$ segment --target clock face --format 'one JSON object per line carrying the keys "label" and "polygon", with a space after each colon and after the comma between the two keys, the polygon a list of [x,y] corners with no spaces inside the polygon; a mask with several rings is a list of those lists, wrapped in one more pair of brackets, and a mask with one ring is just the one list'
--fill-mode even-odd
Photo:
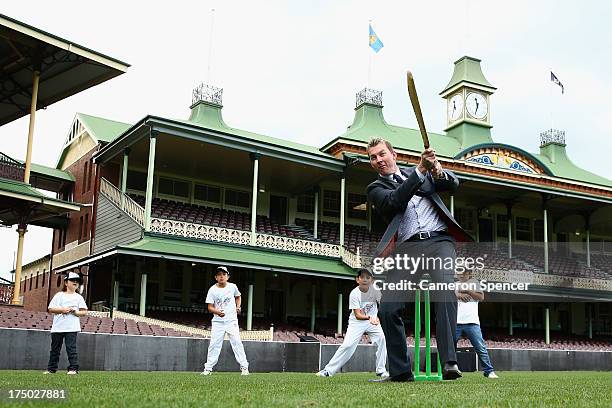
{"label": "clock face", "polygon": [[486,97],[482,94],[473,92],[468,94],[466,100],[466,105],[467,111],[470,115],[472,117],[476,119],[481,119],[485,118],[488,112],[488,107]]}
{"label": "clock face", "polygon": [[463,110],[464,106],[464,102],[462,94],[456,94],[448,100],[448,113],[447,113],[449,121],[455,121],[461,117]]}

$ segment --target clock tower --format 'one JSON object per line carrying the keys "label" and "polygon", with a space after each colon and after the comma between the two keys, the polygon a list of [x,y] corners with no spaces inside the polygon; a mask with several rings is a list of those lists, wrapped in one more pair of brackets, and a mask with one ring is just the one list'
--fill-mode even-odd
{"label": "clock tower", "polygon": [[440,94],[446,101],[447,135],[455,138],[461,143],[461,147],[465,148],[478,144],[492,142],[491,133],[491,122],[490,97],[496,89],[487,81],[482,72],[479,59],[465,56],[455,62],[453,75],[449,83]]}

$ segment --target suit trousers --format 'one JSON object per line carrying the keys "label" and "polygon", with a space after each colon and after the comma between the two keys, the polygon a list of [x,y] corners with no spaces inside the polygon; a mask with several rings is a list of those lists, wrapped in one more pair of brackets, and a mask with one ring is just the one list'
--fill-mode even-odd
{"label": "suit trousers", "polygon": [[[395,267],[384,274],[385,283],[400,283],[412,282],[413,288],[417,288],[420,281],[425,273],[429,274],[433,282],[454,283],[454,261],[456,257],[455,243],[452,238],[445,236],[439,236],[416,242],[404,242],[398,245],[391,257],[397,259],[398,254],[401,260],[422,258],[421,266],[417,268],[410,268],[410,262],[395,263]],[[407,347],[404,322],[401,317],[401,313],[414,299],[414,290],[390,290],[382,290],[382,298],[379,310],[379,318],[386,338],[389,367],[391,377],[411,373],[412,369]],[[436,333],[437,347],[442,364],[449,362],[456,362],[456,355],[454,341],[457,317],[457,299],[454,290],[431,290],[430,297],[434,307],[436,322]]]}

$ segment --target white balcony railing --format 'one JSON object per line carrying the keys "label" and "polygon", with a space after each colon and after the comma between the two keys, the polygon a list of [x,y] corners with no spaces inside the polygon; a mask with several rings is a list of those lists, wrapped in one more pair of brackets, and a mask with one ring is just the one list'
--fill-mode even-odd
{"label": "white balcony railing", "polygon": [[106,196],[110,200],[122,210],[142,227],[144,226],[144,209],[131,198],[127,194],[123,194],[120,190],[107,180],[102,177],[100,187],[100,192]]}

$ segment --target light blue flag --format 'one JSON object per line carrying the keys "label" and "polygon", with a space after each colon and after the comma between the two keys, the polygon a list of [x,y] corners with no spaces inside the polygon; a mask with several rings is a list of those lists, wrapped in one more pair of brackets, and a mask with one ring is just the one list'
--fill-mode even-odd
{"label": "light blue flag", "polygon": [[370,24],[369,27],[369,45],[374,51],[378,53],[384,46],[382,42],[375,32],[374,31]]}

